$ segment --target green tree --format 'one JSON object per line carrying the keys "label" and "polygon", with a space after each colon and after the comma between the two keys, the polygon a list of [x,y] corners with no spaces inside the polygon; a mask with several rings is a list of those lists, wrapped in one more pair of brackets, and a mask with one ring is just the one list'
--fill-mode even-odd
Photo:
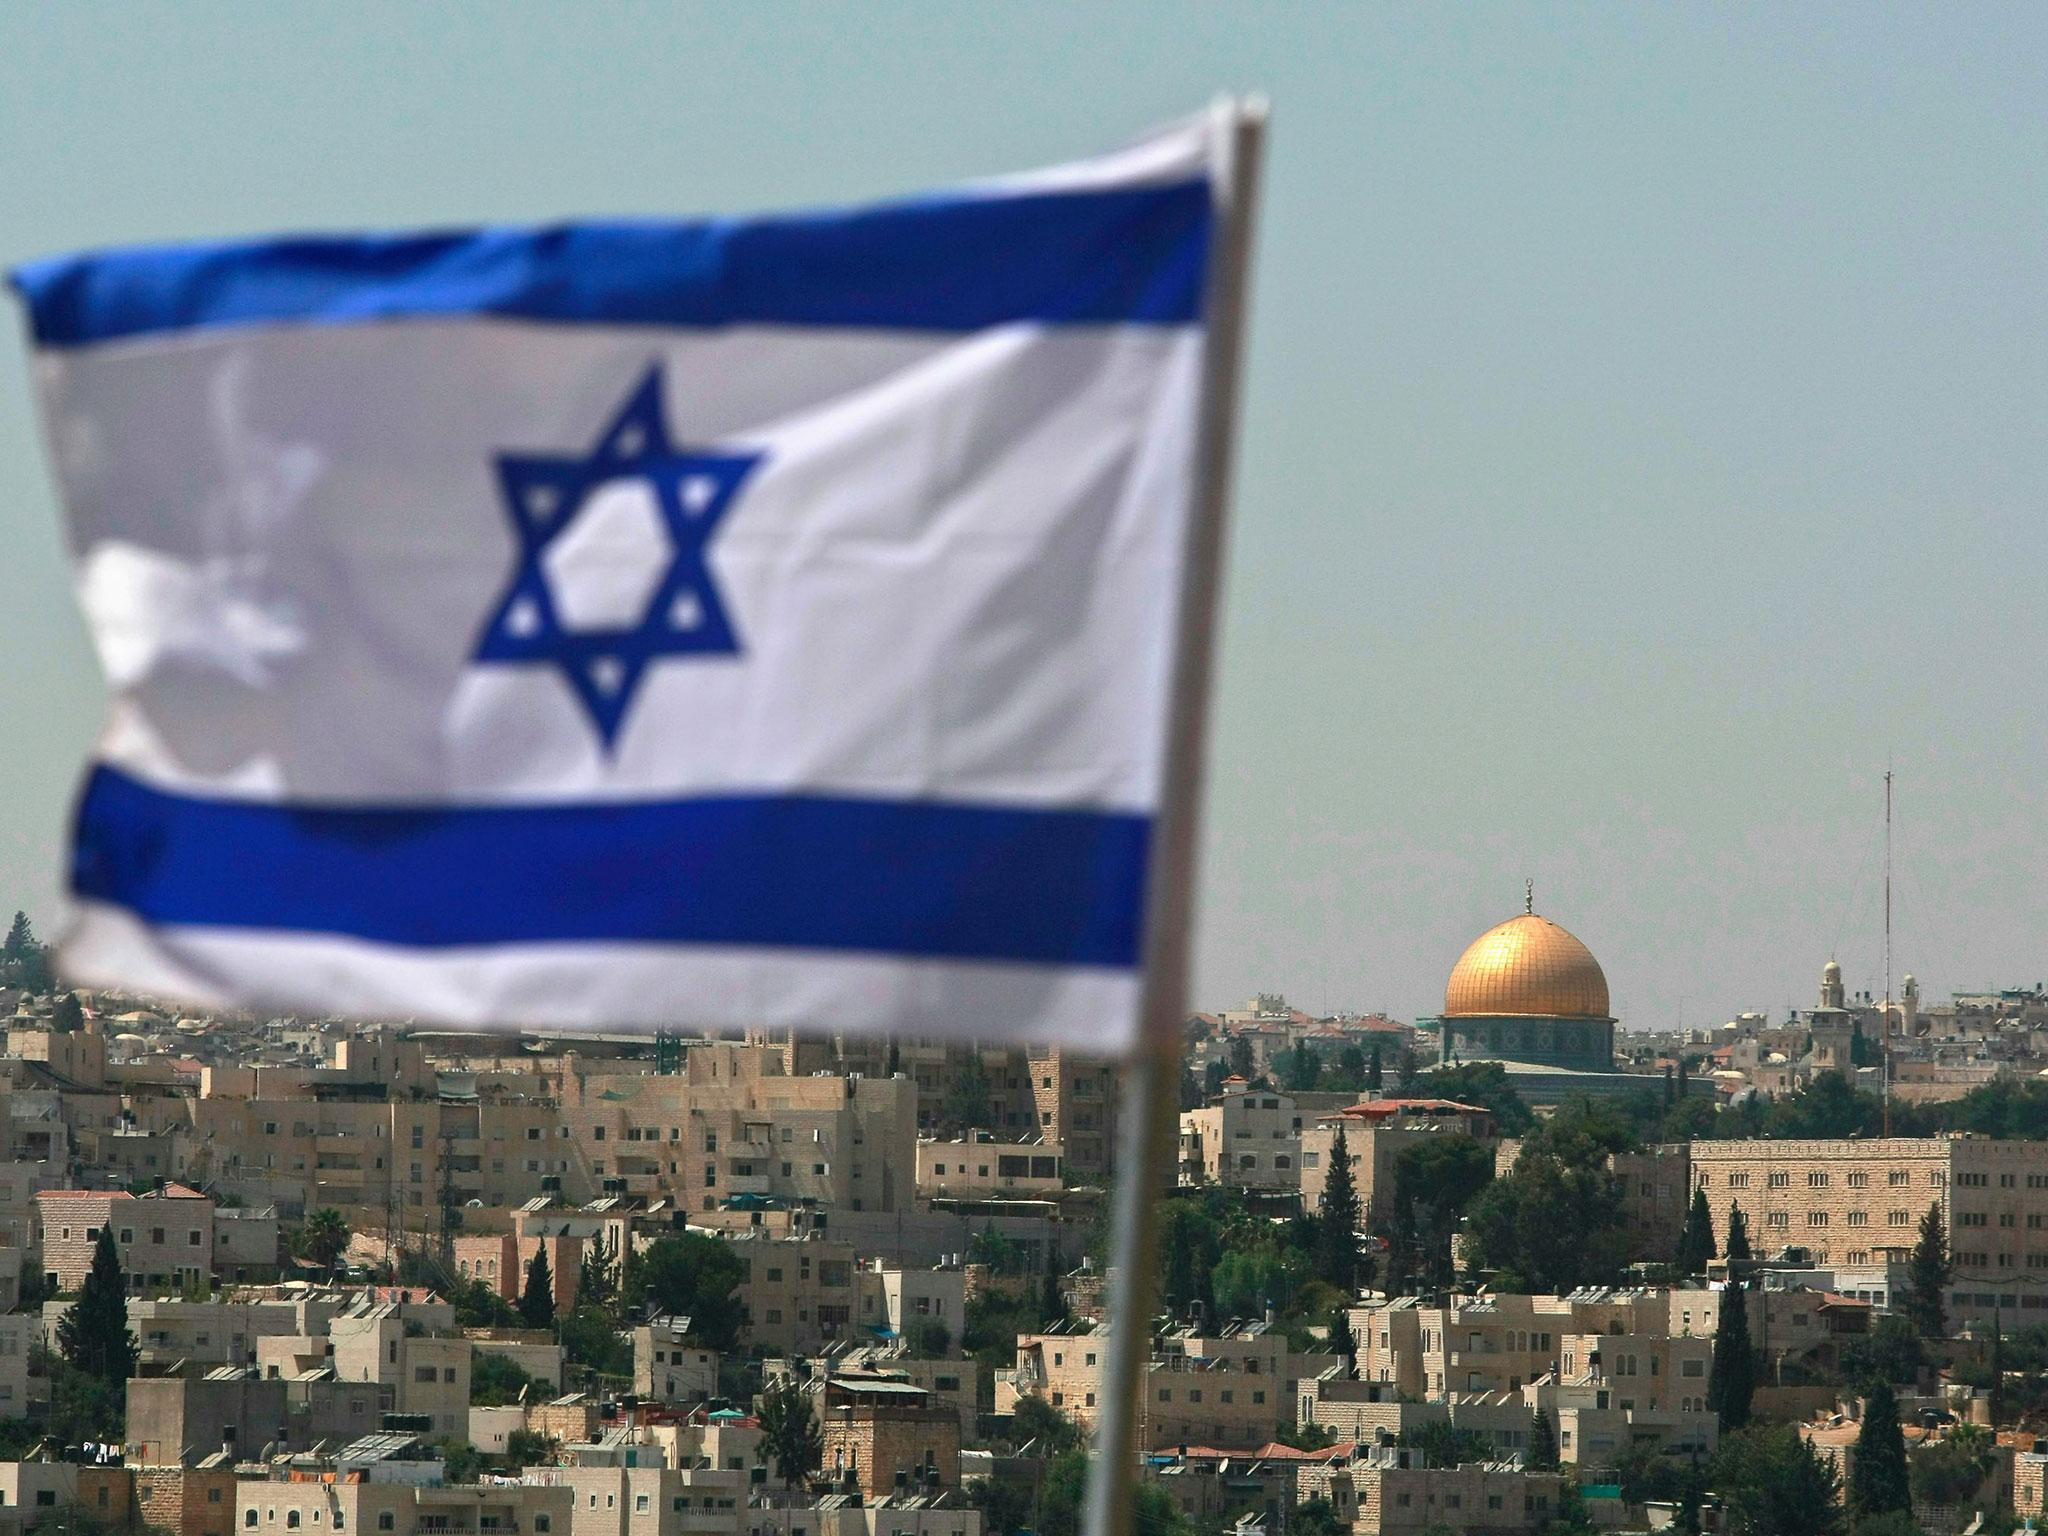
{"label": "green tree", "polygon": [[1167,1204],[1162,1216],[1162,1250],[1165,1256],[1162,1286],[1165,1303],[1174,1317],[1188,1318],[1196,1302],[1214,1309],[1213,1272],[1221,1257],[1219,1232],[1213,1219],[1192,1200],[1176,1200]]}
{"label": "green tree", "polygon": [[906,1343],[912,1357],[926,1359],[944,1359],[949,1355],[952,1344],[952,1334],[944,1322],[934,1318],[914,1320],[907,1332]]}
{"label": "green tree", "polygon": [[1473,1270],[1495,1272],[1502,1291],[1561,1294],[1587,1284],[1612,1284],[1620,1280],[1627,1254],[1621,1196],[1614,1177],[1603,1168],[1570,1166],[1545,1148],[1525,1149],[1509,1174],[1493,1181],[1471,1202],[1466,1215],[1467,1252]]}
{"label": "green tree", "polygon": [[83,1008],[76,994],[72,992],[66,992],[57,999],[53,1010],[51,1028],[55,1033],[73,1033],[83,1029],[85,1022]]}
{"label": "green tree", "polygon": [[1988,1418],[1994,1430],[2004,1416],[2004,1380],[2002,1315],[1995,1306],[1988,1366],[1990,1379],[1989,1387]]}
{"label": "green tree", "polygon": [[0,983],[16,986],[30,993],[40,993],[51,989],[52,979],[48,951],[37,939],[25,912],[17,910],[4,940],[0,940]]}
{"label": "green tree", "polygon": [[1755,1363],[1748,1325],[1744,1289],[1739,1283],[1731,1283],[1723,1289],[1705,1402],[1716,1415],[1723,1435],[1743,1428],[1749,1421],[1755,1382]]}
{"label": "green tree", "polygon": [[1254,1073],[1255,1059],[1252,1043],[1248,1036],[1239,1034],[1232,1037],[1228,1049],[1228,1059],[1231,1074],[1249,1081]]}
{"label": "green tree", "polygon": [[1845,1345],[1841,1353],[1841,1374],[1851,1389],[1867,1392],[1880,1384],[1912,1383],[1925,1365],[1925,1350],[1916,1328],[1903,1316],[1889,1315],[1876,1318],[1868,1332]]}
{"label": "green tree", "polygon": [[1272,1248],[1227,1251],[1214,1268],[1212,1282],[1218,1318],[1256,1319],[1270,1306],[1284,1312],[1291,1304],[1305,1276],[1303,1260],[1296,1252]]}
{"label": "green tree", "polygon": [[471,1372],[470,1402],[472,1406],[504,1406],[522,1401],[522,1394],[535,1385],[534,1379],[507,1355],[479,1350],[474,1353]]}
{"label": "green tree", "polygon": [[1008,1275],[1017,1273],[1021,1260],[1019,1246],[996,1229],[992,1217],[968,1245],[968,1262],[986,1266],[993,1274]]}
{"label": "green tree", "polygon": [[64,1360],[79,1371],[118,1388],[136,1374],[139,1356],[137,1342],[128,1324],[126,1279],[110,1227],[101,1227],[92,1261],[78,1299],[57,1323],[57,1341]]}
{"label": "green tree", "polygon": [[1705,1275],[1709,1261],[1715,1256],[1716,1247],[1711,1214],[1704,1188],[1696,1187],[1675,1258],[1676,1267],[1681,1278]]}
{"label": "green tree", "polygon": [[1490,1144],[1468,1136],[1434,1136],[1421,1138],[1398,1153],[1394,1165],[1395,1202],[1403,1217],[1403,1231],[1414,1236],[1414,1262],[1426,1287],[1438,1290],[1452,1282],[1451,1240],[1459,1222],[1475,1197],[1494,1180],[1495,1157]]}
{"label": "green tree", "polygon": [[1318,1495],[1295,1506],[1291,1512],[1288,1528],[1291,1536],[1350,1536],[1351,1526],[1340,1519],[1328,1498]]}
{"label": "green tree", "polygon": [[[1988,1436],[1976,1426],[1964,1425],[1943,1439],[1925,1443],[1911,1453],[1909,1468],[1912,1498],[1926,1505],[1948,1507],[1964,1505],[1974,1498],[1994,1464],[1996,1453]],[[1965,1430],[1976,1430],[1974,1435],[1964,1434]]]}
{"label": "green tree", "polygon": [[745,1271],[731,1244],[700,1233],[686,1233],[678,1237],[661,1238],[628,1257],[623,1288],[625,1305],[692,1319],[692,1333],[709,1348],[730,1352],[739,1339],[745,1311],[738,1292]]}
{"label": "green tree", "polygon": [[1560,1464],[1560,1449],[1555,1425],[1548,1408],[1539,1406],[1532,1425],[1530,1446],[1526,1464],[1531,1471],[1557,1471]]}
{"label": "green tree", "polygon": [[1724,1439],[1713,1463],[1711,1482],[1723,1499],[1729,1536],[1845,1536],[1844,1512],[1837,1498],[1838,1484],[1833,1470],[1792,1427],[1759,1426],[1736,1432]]}
{"label": "green tree", "polygon": [[1223,1085],[1229,1073],[1228,1064],[1221,1060],[1212,1060],[1204,1067],[1203,1084],[1204,1102],[1214,1101],[1221,1093]]}
{"label": "green tree", "polygon": [[1059,1245],[1055,1237],[1048,1235],[1045,1247],[1045,1264],[1040,1283],[1039,1310],[1041,1327],[1049,1326],[1067,1317],[1067,1307],[1062,1288],[1063,1270]]}
{"label": "green tree", "polygon": [[942,1116],[952,1126],[962,1131],[988,1127],[993,1117],[990,1081],[978,1049],[969,1047],[958,1068],[951,1073],[942,1101]]}
{"label": "green tree", "polygon": [[1932,1203],[1920,1224],[1918,1239],[1909,1261],[1907,1286],[1902,1309],[1925,1339],[1943,1339],[1947,1334],[1945,1294],[1952,1273],[1940,1203]]}
{"label": "green tree", "polygon": [[1402,1431],[1397,1438],[1397,1445],[1422,1451],[1428,1467],[1457,1467],[1463,1463],[1486,1460],[1491,1453],[1491,1443],[1487,1436],[1475,1430],[1454,1427],[1446,1418],[1425,1422]]}
{"label": "green tree", "polygon": [[340,1210],[333,1207],[321,1207],[310,1213],[296,1236],[299,1255],[332,1275],[346,1252],[353,1235],[351,1228]]}
{"label": "green tree", "polygon": [[1753,1255],[1748,1236],[1746,1218],[1737,1204],[1731,1207],[1724,1257],[1733,1265],[1752,1261]]}
{"label": "green tree", "polygon": [[515,1308],[482,1281],[472,1279],[460,1282],[449,1290],[449,1299],[454,1310],[456,1326],[466,1328],[515,1328],[523,1326],[523,1321]]}
{"label": "green tree", "polygon": [[1346,1378],[1355,1377],[1357,1369],[1357,1340],[1349,1324],[1347,1310],[1340,1306],[1332,1311],[1328,1328],[1328,1350],[1342,1358]]}
{"label": "green tree", "polygon": [[484,1458],[474,1445],[466,1441],[447,1437],[437,1443],[442,1454],[445,1482],[450,1485],[476,1484],[482,1474]]}
{"label": "green tree", "polygon": [[1042,1457],[1053,1456],[1082,1445],[1082,1437],[1078,1428],[1063,1414],[1042,1397],[1028,1394],[1019,1397],[1012,1413],[1012,1436],[1016,1446],[1034,1445]]}
{"label": "green tree", "polygon": [[558,1336],[569,1362],[608,1376],[631,1375],[633,1361],[631,1348],[613,1320],[599,1308],[578,1305],[559,1321]]}
{"label": "green tree", "polygon": [[1898,1511],[1910,1512],[1910,1480],[1897,1402],[1890,1384],[1878,1383],[1867,1396],[1850,1471],[1848,1497],[1859,1524],[1866,1519]]}
{"label": "green tree", "polygon": [[519,1311],[527,1327],[535,1329],[551,1329],[555,1320],[554,1282],[545,1244],[537,1248],[525,1271],[523,1288],[519,1302]]}
{"label": "green tree", "polygon": [[1030,1490],[1020,1482],[999,1475],[976,1480],[965,1488],[968,1504],[981,1514],[983,1530],[990,1536],[1014,1536],[1030,1527],[1032,1502]]}
{"label": "green tree", "polygon": [[1440,1097],[1485,1108],[1492,1114],[1497,1129],[1502,1135],[1523,1136],[1536,1129],[1535,1116],[1508,1079],[1501,1063],[1488,1061],[1439,1068],[1429,1075],[1429,1091]]}
{"label": "green tree", "polygon": [[1332,1144],[1318,1216],[1314,1269],[1319,1277],[1348,1296],[1355,1292],[1358,1266],[1358,1230],[1361,1224],[1361,1209],[1351,1165],[1346,1130],[1340,1125]]}
{"label": "green tree", "polygon": [[1373,1093],[1380,1093],[1383,1087],[1383,1054],[1381,1045],[1375,1043],[1372,1048],[1366,1070],[1366,1089]]}
{"label": "green tree", "polygon": [[555,1461],[559,1447],[558,1442],[541,1433],[522,1428],[512,1430],[507,1436],[505,1457],[512,1466],[520,1468],[548,1465]]}
{"label": "green tree", "polygon": [[1281,1079],[1283,1088],[1289,1092],[1300,1093],[1313,1091],[1322,1072],[1321,1058],[1302,1039],[1287,1054],[1282,1066]]}
{"label": "green tree", "polygon": [[599,1233],[583,1252],[580,1263],[575,1301],[578,1306],[592,1306],[615,1318],[618,1314],[619,1290],[619,1271],[610,1241],[605,1234]]}
{"label": "green tree", "polygon": [[786,1489],[796,1489],[822,1463],[823,1433],[813,1414],[809,1398],[793,1380],[787,1380],[763,1395],[758,1412],[762,1438],[756,1452],[757,1459],[766,1466],[771,1460]]}

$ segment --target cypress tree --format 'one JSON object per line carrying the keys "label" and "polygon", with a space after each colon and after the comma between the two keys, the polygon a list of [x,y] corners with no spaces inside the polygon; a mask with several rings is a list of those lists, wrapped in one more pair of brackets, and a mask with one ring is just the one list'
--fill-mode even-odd
{"label": "cypress tree", "polygon": [[1559,1443],[1554,1423],[1547,1408],[1538,1406],[1532,1427],[1530,1449],[1526,1464],[1527,1469],[1533,1471],[1557,1471],[1560,1465]]}
{"label": "cypress tree", "polygon": [[66,1361],[81,1371],[118,1386],[136,1374],[139,1354],[136,1340],[128,1325],[125,1278],[110,1227],[101,1227],[89,1272],[75,1304],[60,1320],[56,1331],[59,1348]]}
{"label": "cypress tree", "polygon": [[1739,1206],[1732,1206],[1724,1255],[1731,1265],[1752,1260],[1753,1256],[1747,1234],[1746,1220]]}
{"label": "cypress tree", "polygon": [[1329,1345],[1331,1352],[1339,1354],[1344,1361],[1346,1379],[1355,1378],[1357,1373],[1357,1342],[1348,1322],[1348,1311],[1340,1306],[1332,1310],[1329,1328]]}
{"label": "cypress tree", "polygon": [[1945,1291],[1952,1274],[1940,1206],[1938,1201],[1931,1205],[1920,1225],[1918,1240],[1909,1262],[1908,1283],[1903,1310],[1924,1338],[1941,1339],[1946,1337]]}
{"label": "cypress tree", "polygon": [[1360,1211],[1345,1130],[1340,1125],[1331,1149],[1331,1164],[1326,1177],[1319,1214],[1316,1265],[1319,1276],[1349,1297],[1355,1290],[1357,1263],[1357,1233]]}
{"label": "cypress tree", "polygon": [[1748,1424],[1754,1387],[1754,1362],[1742,1286],[1732,1282],[1723,1290],[1705,1403],[1716,1413],[1723,1436]]}
{"label": "cypress tree", "polygon": [[1696,1188],[1681,1237],[1676,1256],[1676,1266],[1681,1277],[1703,1275],[1715,1252],[1715,1242],[1710,1210],[1703,1188]]}
{"label": "cypress tree", "polygon": [[2003,1413],[2002,1321],[1998,1309],[1994,1308],[1993,1331],[1989,1364],[1990,1383],[1989,1392],[1989,1410],[1991,1425],[1994,1434]]}
{"label": "cypress tree", "polygon": [[1866,1401],[1849,1480],[1848,1499],[1859,1521],[1911,1508],[1908,1466],[1896,1399],[1890,1384],[1881,1382],[1872,1389]]}
{"label": "cypress tree", "polygon": [[550,1328],[554,1323],[555,1307],[553,1279],[545,1245],[537,1249],[525,1272],[524,1286],[519,1303],[519,1311],[528,1327],[538,1329]]}
{"label": "cypress tree", "polygon": [[1065,1316],[1067,1309],[1061,1289],[1062,1272],[1060,1251],[1056,1240],[1049,1237],[1046,1244],[1046,1263],[1041,1282],[1040,1311],[1043,1322],[1049,1324]]}
{"label": "cypress tree", "polygon": [[1376,1043],[1371,1050],[1366,1075],[1365,1084],[1368,1091],[1375,1093],[1381,1091],[1383,1083],[1383,1070],[1382,1047]]}

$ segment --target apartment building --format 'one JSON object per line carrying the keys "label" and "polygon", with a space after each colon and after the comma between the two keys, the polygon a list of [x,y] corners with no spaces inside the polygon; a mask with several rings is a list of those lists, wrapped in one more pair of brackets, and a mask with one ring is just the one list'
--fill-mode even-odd
{"label": "apartment building", "polygon": [[448,1533],[497,1532],[561,1536],[571,1530],[573,1491],[567,1487],[501,1481],[464,1485],[404,1481],[382,1475],[374,1464],[363,1472],[316,1481],[244,1480],[237,1485],[235,1530],[267,1536],[272,1532],[337,1530],[371,1536],[444,1536]]}
{"label": "apartment building", "polygon": [[958,1141],[920,1140],[917,1145],[917,1194],[920,1199],[992,1200],[1056,1198],[1064,1188],[1062,1149],[1056,1143],[1038,1140],[1000,1141],[991,1133],[972,1133]]}
{"label": "apartment building", "polygon": [[1497,1536],[1537,1531],[1549,1523],[1560,1499],[1561,1474],[1525,1471],[1516,1461],[1469,1463],[1452,1469],[1422,1466],[1393,1447],[1362,1452],[1349,1469],[1355,1501],[1353,1536],[1420,1536],[1421,1532],[1444,1529]]}
{"label": "apartment building", "polygon": [[1357,1362],[1360,1380],[1391,1385],[1401,1393],[1417,1399],[1517,1390],[1545,1374],[1562,1372],[1564,1339],[1575,1334],[1663,1337],[1668,1331],[1668,1303],[1663,1290],[1591,1288],[1568,1297],[1510,1294],[1460,1297],[1443,1306],[1426,1306],[1409,1297],[1352,1309],[1347,1318],[1358,1347]]}
{"label": "apartment building", "polygon": [[[1189,1327],[1172,1330],[1155,1339],[1140,1405],[1141,1444],[1152,1449],[1188,1444],[1247,1446],[1265,1444],[1295,1420],[1295,1380],[1302,1374],[1319,1374],[1333,1363],[1329,1355],[1292,1356],[1283,1335],[1255,1324],[1210,1335]],[[1107,1332],[1024,1335],[1018,1338],[1015,1368],[996,1374],[995,1412],[1012,1413],[1019,1397],[1037,1395],[1085,1428],[1092,1428],[1100,1407]]]}
{"label": "apartment building", "polygon": [[818,1352],[829,1343],[853,1338],[860,1293],[857,1284],[858,1265],[852,1245],[819,1237],[776,1238],[743,1233],[730,1238],[744,1271],[739,1289],[749,1340],[768,1353],[809,1354]]}
{"label": "apartment building", "polygon": [[200,1376],[137,1377],[128,1384],[125,1442],[131,1459],[144,1464],[188,1464],[222,1451],[242,1460],[308,1450],[322,1443],[343,1444],[377,1432],[381,1421],[383,1389],[372,1383],[319,1379],[265,1379],[255,1367],[222,1366]]}
{"label": "apartment building", "polygon": [[689,1319],[662,1315],[632,1328],[635,1391],[643,1400],[682,1405],[699,1403],[718,1394],[720,1355],[689,1338]]}
{"label": "apartment building", "polygon": [[138,1197],[124,1191],[42,1190],[36,1196],[45,1282],[58,1291],[75,1291],[85,1282],[102,1229],[111,1228],[130,1289],[136,1293],[160,1291],[210,1279],[214,1271],[214,1201],[188,1186],[172,1184]]}
{"label": "apartment building", "polygon": [[[420,1324],[401,1303],[375,1302],[335,1316],[328,1325],[326,1344],[329,1362],[339,1380],[351,1383],[374,1383],[392,1390],[391,1411],[430,1417],[434,1437],[466,1435],[473,1347],[467,1338],[439,1336],[416,1331]],[[280,1341],[264,1340],[259,1346],[259,1360],[269,1346]]]}
{"label": "apartment building", "polygon": [[1718,1239],[1725,1239],[1731,1209],[1742,1208],[1754,1251],[1762,1258],[1796,1247],[1818,1265],[1872,1265],[1914,1247],[1920,1222],[1931,1206],[1942,1211],[1954,1267],[1949,1314],[1951,1325],[2048,1309],[2048,1143],[1955,1136],[1822,1141],[1766,1140],[1692,1143],[1690,1158],[1693,1185],[1706,1192]]}
{"label": "apartment building", "polygon": [[537,1488],[567,1490],[571,1496],[570,1536],[739,1536],[748,1503],[747,1473],[719,1468],[651,1466],[572,1466],[529,1468],[520,1475],[521,1484]]}
{"label": "apartment building", "polygon": [[1058,1046],[1030,1052],[1028,1067],[1040,1135],[1063,1146],[1066,1173],[1079,1178],[1098,1179],[1110,1174],[1115,1154],[1117,1087],[1115,1065]]}
{"label": "apartment building", "polygon": [[1299,1182],[1304,1209],[1313,1211],[1320,1206],[1326,1180],[1333,1165],[1335,1141],[1342,1131],[1361,1208],[1368,1225],[1392,1219],[1398,1194],[1398,1168],[1401,1155],[1424,1137],[1435,1135],[1463,1135],[1491,1141],[1493,1127],[1492,1116],[1484,1110],[1444,1099],[1375,1099],[1334,1114],[1322,1114],[1305,1127],[1301,1135]]}
{"label": "apartment building", "polygon": [[892,1265],[878,1259],[862,1266],[857,1276],[858,1314],[861,1330],[886,1338],[899,1338],[916,1342],[933,1324],[946,1330],[949,1339],[944,1354],[957,1355],[965,1321],[965,1273],[959,1268],[922,1269]]}
{"label": "apartment building", "polygon": [[960,1422],[955,1410],[932,1403],[924,1390],[911,1384],[874,1377],[834,1377],[826,1379],[817,1408],[823,1432],[823,1472],[833,1483],[869,1498],[934,1492],[960,1486]]}
{"label": "apartment building", "polygon": [[1293,1097],[1267,1090],[1253,1090],[1234,1078],[1216,1103],[1180,1113],[1179,1175],[1183,1184],[1206,1184],[1264,1192],[1291,1193],[1300,1189],[1303,1116]]}

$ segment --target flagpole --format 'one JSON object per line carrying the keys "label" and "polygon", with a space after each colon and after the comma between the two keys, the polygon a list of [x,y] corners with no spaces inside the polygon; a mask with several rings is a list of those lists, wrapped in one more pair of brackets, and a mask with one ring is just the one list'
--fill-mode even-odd
{"label": "flagpole", "polygon": [[1167,744],[1147,921],[1140,1043],[1124,1074],[1113,1216],[1119,1233],[1108,1305],[1109,1326],[1085,1525],[1086,1536],[1130,1536],[1139,1449],[1138,1428],[1158,1270],[1158,1198],[1174,1160],[1182,1027],[1185,1021],[1203,759],[1240,384],[1249,265],[1267,106],[1256,99],[1219,101],[1212,110],[1221,163],[1214,183],[1218,222],[1205,309],[1206,328],[1194,503],[1179,603]]}

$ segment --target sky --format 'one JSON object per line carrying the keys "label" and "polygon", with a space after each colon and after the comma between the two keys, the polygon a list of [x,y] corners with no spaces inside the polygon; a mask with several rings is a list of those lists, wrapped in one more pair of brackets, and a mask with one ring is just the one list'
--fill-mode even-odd
{"label": "sky", "polygon": [[[1883,772],[1896,771],[1894,952],[1927,996],[2048,979],[2048,611],[2036,595],[2048,566],[2048,285],[2048,12],[2020,7],[1374,7],[1346,5],[540,5],[0,7],[0,265],[82,246],[275,232],[777,208],[895,194],[1096,153],[1229,90],[1263,90],[1274,105],[1210,768],[1194,1000],[1211,1008],[1277,989],[1302,1006],[1429,1014],[1464,943],[1535,898],[1600,956],[1624,1025],[1654,1028],[1811,1004],[1831,952],[1854,989],[1882,990]],[[0,325],[0,902],[56,926],[63,820],[103,699],[70,592],[16,324]]]}

